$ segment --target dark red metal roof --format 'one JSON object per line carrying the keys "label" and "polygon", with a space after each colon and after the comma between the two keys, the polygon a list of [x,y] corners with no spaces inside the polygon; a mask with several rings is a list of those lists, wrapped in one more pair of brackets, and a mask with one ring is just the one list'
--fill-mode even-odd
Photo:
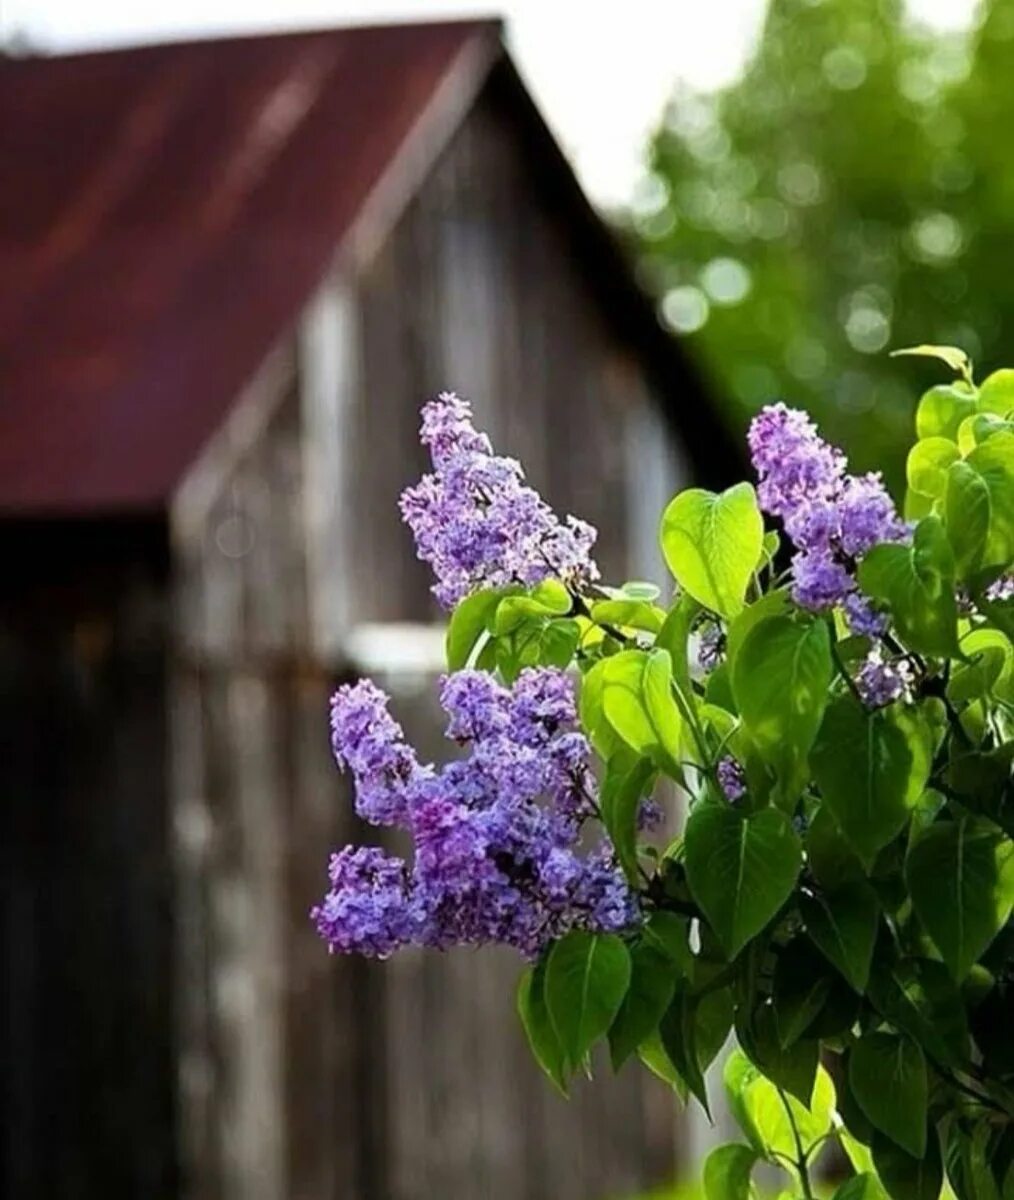
{"label": "dark red metal roof", "polygon": [[496,37],[496,25],[485,22],[383,27],[162,46],[69,57],[0,61],[0,511],[68,513],[159,509],[187,468],[257,368],[308,300],[362,205],[444,78],[473,39]]}

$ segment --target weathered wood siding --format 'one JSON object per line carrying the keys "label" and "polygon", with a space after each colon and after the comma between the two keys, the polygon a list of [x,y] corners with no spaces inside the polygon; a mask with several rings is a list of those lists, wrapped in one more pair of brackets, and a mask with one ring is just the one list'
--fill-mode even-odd
{"label": "weathered wood siding", "polygon": [[[419,402],[429,393],[449,386],[473,397],[478,417],[502,449],[523,459],[532,481],[555,504],[599,525],[602,570],[612,579],[655,574],[653,516],[675,483],[679,463],[636,364],[591,304],[551,213],[537,203],[509,133],[492,107],[480,102],[375,257],[329,282],[305,314],[295,341],[276,355],[182,489],[173,510],[176,616],[172,700],[181,967],[181,1126],[187,1194],[211,1200],[412,1200],[432,1197],[525,1200],[588,1200],[623,1195],[669,1176],[676,1151],[672,1105],[662,1086],[631,1066],[619,1079],[579,1088],[570,1105],[555,1096],[531,1062],[512,1008],[519,962],[503,952],[404,955],[382,966],[330,960],[310,930],[306,911],[322,890],[328,848],[354,835],[350,798],[329,758],[326,724],[328,692],[335,679],[357,668],[344,652],[343,633],[360,622],[429,621],[438,615],[396,507],[398,494],[425,466],[416,441]],[[439,753],[438,723],[429,682],[396,673],[387,682],[410,736]]]}
{"label": "weathered wood siding", "polygon": [[172,928],[165,745],[165,532],[159,522],[36,522],[0,523],[4,583],[0,593],[0,1124],[0,1194],[13,1200],[131,1200],[175,1194],[174,1028],[171,971]]}

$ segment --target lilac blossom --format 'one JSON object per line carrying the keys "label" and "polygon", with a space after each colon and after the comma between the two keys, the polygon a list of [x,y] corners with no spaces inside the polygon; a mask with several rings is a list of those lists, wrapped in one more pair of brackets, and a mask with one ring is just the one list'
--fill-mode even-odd
{"label": "lilac blossom", "polygon": [[758,496],[762,509],[781,519],[797,551],[792,561],[794,598],[800,606],[818,612],[842,605],[853,632],[874,636],[884,631],[887,623],[856,589],[855,565],[876,543],[908,541],[910,529],[899,517],[878,473],[847,475],[844,454],[825,443],[806,414],[777,403],[763,409],[753,421],[748,437],[753,463],[759,477]]}
{"label": "lilac blossom", "polygon": [[697,648],[697,660],[699,668],[705,672],[710,672],[717,668],[723,660],[725,648],[725,635],[720,625],[713,621],[705,624],[700,631]]}
{"label": "lilac blossom", "polygon": [[734,803],[743,797],[747,791],[745,776],[742,766],[738,763],[734,757],[727,755],[718,762],[716,770],[718,781],[724,795],[730,802]]}
{"label": "lilac blossom", "polygon": [[385,824],[393,821],[410,832],[415,847],[411,867],[376,850],[346,848],[333,857],[328,894],[312,915],[318,930],[334,949],[382,956],[407,942],[441,948],[499,942],[512,945],[530,959],[571,928],[614,932],[637,924],[637,901],[606,842],[585,855],[578,846],[585,824],[597,806],[589,743],[577,729],[573,687],[563,672],[546,667],[524,670],[512,689],[502,687],[484,671],[462,671],[441,681],[440,702],[448,716],[448,737],[466,748],[468,753],[439,769],[421,766],[388,712],[386,698],[369,682],[338,690],[334,704],[333,739],[336,756],[354,775],[359,811]]}
{"label": "lilac blossom", "polygon": [[406,865],[402,860],[388,855],[376,848],[347,846],[331,857],[328,871],[331,889],[321,904],[313,908],[310,915],[319,933],[329,944],[332,951],[356,952],[381,959],[416,938],[419,930],[419,915],[410,897]]}
{"label": "lilac blossom", "polygon": [[356,811],[361,818],[374,825],[404,824],[407,813],[408,796],[412,787],[426,771],[420,767],[414,752],[406,742],[401,728],[389,714],[387,697],[370,680],[362,680],[355,684],[340,686],[331,699],[331,743],[339,768],[351,770],[356,786]]}
{"label": "lilac blossom", "polygon": [[900,699],[907,699],[911,697],[913,678],[911,668],[904,659],[885,661],[878,646],[864,660],[855,676],[856,687],[865,705],[870,708],[880,708]]}
{"label": "lilac blossom", "polygon": [[562,523],[536,492],[524,484],[522,468],[515,460],[495,455],[488,438],[474,429],[469,403],[446,391],[423,406],[421,440],[429,448],[434,470],[401,495],[401,513],[414,534],[418,556],[431,565],[437,580],[432,592],[447,609],[477,589],[517,583],[529,586],[551,576],[570,582],[598,579],[598,570],[590,555],[597,533],[589,524],[569,516]]}

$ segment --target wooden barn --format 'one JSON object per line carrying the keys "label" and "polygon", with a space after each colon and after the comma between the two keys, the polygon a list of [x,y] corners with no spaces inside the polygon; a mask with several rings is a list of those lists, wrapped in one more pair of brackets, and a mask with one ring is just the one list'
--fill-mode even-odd
{"label": "wooden barn", "polygon": [[514,957],[483,953],[401,958],[380,968],[329,958],[307,923],[331,845],[357,834],[327,745],[327,696],[337,678],[380,671],[412,736],[433,736],[430,581],[397,517],[396,495],[424,466],[416,443],[417,407],[429,392],[450,386],[473,397],[480,420],[555,504],[600,526],[600,561],[615,580],[655,571],[655,513],[677,484],[723,482],[738,466],[719,421],[580,190],[507,57],[494,22],[331,31],[0,62],[0,843],[3,861],[0,1015],[0,1192],[13,1200],[591,1200],[625,1195],[669,1175],[678,1149],[666,1090],[635,1069],[564,1104],[531,1066],[513,1015]]}

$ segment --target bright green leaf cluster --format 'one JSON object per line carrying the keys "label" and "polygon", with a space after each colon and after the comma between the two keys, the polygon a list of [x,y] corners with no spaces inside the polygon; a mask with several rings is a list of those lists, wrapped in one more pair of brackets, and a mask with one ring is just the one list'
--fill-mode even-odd
{"label": "bright green leaf cluster", "polygon": [[[559,1089],[594,1065],[597,1044],[607,1045],[614,1070],[637,1058],[682,1096],[710,1109],[704,1074],[732,1032],[739,1046],[725,1066],[725,1094],[745,1140],[714,1151],[703,1168],[708,1200],[746,1200],[760,1161],[786,1169],[792,1194],[809,1195],[812,1163],[830,1142],[838,1142],[855,1171],[835,1199],[935,1200],[946,1180],[960,1200],[1014,1200],[1014,608],[1009,581],[1014,563],[1014,372],[998,371],[977,388],[966,356],[947,347],[916,347],[950,366],[960,378],[922,397],[907,475],[911,540],[874,546],[857,566],[857,586],[887,620],[879,638],[852,636],[839,615],[804,612],[790,599],[776,533],[765,529],[753,487],[744,483],[718,495],[694,488],[675,497],[661,517],[660,545],[674,581],[671,599],[644,582],[613,588],[547,583],[472,594],[453,613],[446,644],[450,670],[476,664],[510,681],[528,664],[574,669],[579,682],[579,720],[600,762],[596,815],[641,909],[641,924],[621,935],[573,930],[550,947],[522,976],[517,1004],[534,1056]],[[889,660],[903,684],[895,694],[872,700],[861,674]],[[644,833],[644,802],[662,799],[671,811],[664,837]]]}

